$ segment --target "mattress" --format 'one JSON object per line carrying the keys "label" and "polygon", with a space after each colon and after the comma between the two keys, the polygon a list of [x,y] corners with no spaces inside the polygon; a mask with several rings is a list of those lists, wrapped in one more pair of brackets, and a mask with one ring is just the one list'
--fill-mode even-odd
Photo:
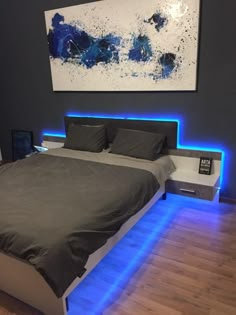
{"label": "mattress", "polygon": [[[89,255],[105,244],[107,240],[119,230],[123,223],[136,213],[150,200],[160,187],[159,180],[164,180],[166,170],[173,167],[162,161],[155,167],[151,166],[152,162],[144,161],[134,161],[138,159],[117,157],[105,152],[99,154],[80,152],[71,152],[65,149],[57,149],[22,160],[0,167],[0,250],[6,254],[10,255],[29,263],[41,274],[55,293],[57,297],[61,297],[65,291],[77,276],[82,276]],[[156,168],[166,169],[158,172]]]}

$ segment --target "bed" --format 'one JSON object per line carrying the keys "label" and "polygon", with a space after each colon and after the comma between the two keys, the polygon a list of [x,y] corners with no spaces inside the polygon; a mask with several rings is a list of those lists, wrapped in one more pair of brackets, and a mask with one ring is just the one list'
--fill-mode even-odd
{"label": "bed", "polygon": [[[70,132],[70,126],[104,126],[108,145],[113,144],[113,149],[105,147],[101,152],[90,152],[83,150],[62,147],[65,139],[54,137],[44,137],[44,145],[54,148],[26,159],[1,167],[0,171],[1,187],[0,191],[1,203],[0,234],[0,289],[35,307],[48,315],[65,315],[68,309],[67,298],[70,293],[106,254],[165,192],[165,182],[175,167],[166,153],[169,148],[176,148],[177,124],[173,122],[160,122],[146,121],[65,117],[65,125],[67,137]],[[130,134],[129,130],[164,134],[163,150],[156,160],[152,161],[132,156],[125,156],[116,152],[114,144],[117,138],[118,130],[125,128],[125,135]]]}

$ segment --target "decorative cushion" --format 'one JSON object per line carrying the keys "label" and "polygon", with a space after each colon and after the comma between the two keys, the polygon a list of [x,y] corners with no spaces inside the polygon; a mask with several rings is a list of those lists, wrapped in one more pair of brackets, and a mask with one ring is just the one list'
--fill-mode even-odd
{"label": "decorative cushion", "polygon": [[163,147],[166,138],[164,135],[157,133],[153,133],[139,130],[127,129],[118,129],[117,134],[112,144],[110,153],[113,153],[123,155],[150,160],[156,160]]}
{"label": "decorative cushion", "polygon": [[103,125],[96,126],[88,125],[71,124],[68,129],[68,131],[64,146],[64,148],[76,150],[95,152],[100,152],[105,148],[106,144],[106,133],[105,126]]}

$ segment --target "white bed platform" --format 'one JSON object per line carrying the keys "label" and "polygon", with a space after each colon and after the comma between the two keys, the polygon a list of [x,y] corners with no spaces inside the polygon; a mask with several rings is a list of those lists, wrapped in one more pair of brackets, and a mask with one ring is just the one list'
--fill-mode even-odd
{"label": "white bed platform", "polygon": [[89,273],[114,246],[141,218],[151,207],[159,199],[160,199],[165,192],[165,186],[163,183],[159,190],[149,202],[135,215],[130,218],[121,228],[117,233],[106,242],[107,243],[90,256],[85,267],[87,271],[85,273],[82,278],[76,278],[61,298],[57,298],[54,293],[40,274],[29,264],[7,255],[0,252],[0,289],[5,292],[30,305],[44,313],[46,315],[63,315],[67,314],[67,298],[74,289]]}

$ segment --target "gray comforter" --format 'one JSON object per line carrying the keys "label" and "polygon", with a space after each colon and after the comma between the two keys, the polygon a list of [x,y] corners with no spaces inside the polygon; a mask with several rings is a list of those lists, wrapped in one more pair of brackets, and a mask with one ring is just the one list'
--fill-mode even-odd
{"label": "gray comforter", "polygon": [[17,257],[32,264],[45,279],[57,296],[61,297],[67,288],[77,276],[81,276],[85,270],[85,265],[90,254],[103,245],[107,239],[116,233],[124,222],[142,208],[158,190],[159,185],[155,177],[148,171],[129,167],[117,166],[76,159],[39,154],[26,159],[0,167],[0,250],[7,254]]}

